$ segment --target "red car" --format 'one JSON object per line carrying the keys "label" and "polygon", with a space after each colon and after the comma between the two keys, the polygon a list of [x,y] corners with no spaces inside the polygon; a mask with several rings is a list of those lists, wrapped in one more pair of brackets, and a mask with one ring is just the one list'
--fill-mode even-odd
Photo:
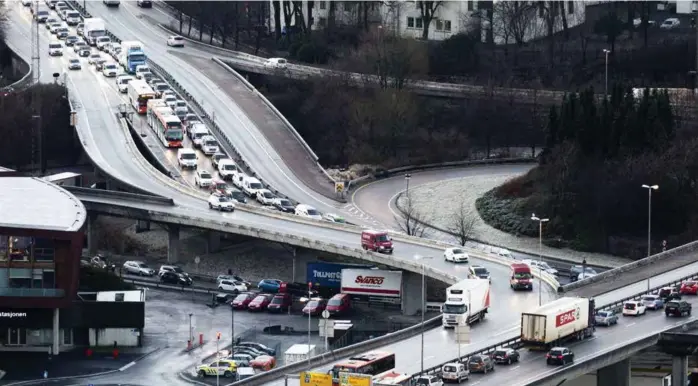
{"label": "red car", "polygon": [[272,299],[274,295],[265,294],[257,295],[248,305],[248,311],[262,311],[266,310]]}
{"label": "red car", "polygon": [[325,310],[327,302],[325,299],[312,298],[305,306],[302,310],[303,314],[307,315],[316,316],[321,314]]}
{"label": "red car", "polygon": [[217,193],[225,195],[227,195],[228,191],[229,191],[229,187],[226,182],[216,178],[217,179],[214,179],[209,187],[210,192],[213,193]]}
{"label": "red car", "polygon": [[680,294],[686,294],[697,295],[698,293],[698,282],[694,281],[686,281],[681,284],[680,290]]}
{"label": "red car", "polygon": [[244,293],[236,296],[230,303],[231,307],[234,309],[238,310],[242,310],[247,309],[250,303],[255,297],[255,295],[250,293]]}
{"label": "red car", "polygon": [[267,308],[267,311],[272,312],[287,312],[292,305],[292,299],[290,294],[286,293],[280,293],[275,295],[274,295],[270,303]]}

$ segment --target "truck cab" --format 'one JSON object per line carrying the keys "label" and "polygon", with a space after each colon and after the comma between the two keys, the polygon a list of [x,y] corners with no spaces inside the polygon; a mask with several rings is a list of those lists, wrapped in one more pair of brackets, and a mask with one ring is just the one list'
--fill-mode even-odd
{"label": "truck cab", "polygon": [[369,250],[377,252],[392,254],[393,250],[393,245],[392,240],[386,231],[364,230],[361,235],[361,245],[364,250]]}
{"label": "truck cab", "polygon": [[510,287],[514,290],[533,290],[533,278],[530,266],[524,263],[512,263],[511,266]]}
{"label": "truck cab", "polygon": [[441,307],[442,317],[442,324],[445,328],[456,327],[457,325],[470,324],[484,319],[490,304],[490,282],[479,279],[465,279],[447,288],[446,293],[446,300]]}
{"label": "truck cab", "polygon": [[465,380],[469,380],[469,371],[467,367],[463,363],[459,362],[451,362],[443,365],[441,371],[443,383],[451,382],[456,383],[461,383]]}

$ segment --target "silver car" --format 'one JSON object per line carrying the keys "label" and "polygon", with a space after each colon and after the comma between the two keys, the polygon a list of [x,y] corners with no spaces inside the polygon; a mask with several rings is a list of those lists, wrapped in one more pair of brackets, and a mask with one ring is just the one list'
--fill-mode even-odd
{"label": "silver car", "polygon": [[664,301],[657,295],[644,295],[641,299],[642,303],[646,306],[647,309],[654,310],[658,310],[663,308],[664,306]]}
{"label": "silver car", "polygon": [[617,324],[618,320],[618,316],[613,311],[607,310],[601,310],[596,313],[595,318],[595,325],[609,326]]}
{"label": "silver car", "polygon": [[144,263],[140,261],[126,261],[123,266],[123,270],[127,273],[142,276],[151,276],[151,277],[155,275],[155,270],[149,267]]}

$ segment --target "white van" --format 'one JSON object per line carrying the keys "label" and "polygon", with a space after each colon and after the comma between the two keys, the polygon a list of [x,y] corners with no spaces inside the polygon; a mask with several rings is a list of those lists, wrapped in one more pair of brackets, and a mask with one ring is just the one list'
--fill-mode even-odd
{"label": "white van", "polygon": [[209,131],[203,123],[198,123],[190,126],[188,132],[190,138],[194,144],[195,147],[197,148],[201,147],[202,142],[202,138],[209,135]]}
{"label": "white van", "polygon": [[225,180],[232,179],[234,173],[238,171],[238,168],[234,161],[226,158],[219,161],[217,166],[218,172],[221,178]]}
{"label": "white van", "polygon": [[243,189],[244,181],[249,177],[245,173],[241,171],[237,171],[232,174],[232,181],[233,185],[242,190]]}
{"label": "white van", "polygon": [[195,150],[188,148],[180,148],[177,153],[177,157],[180,168],[184,169],[188,168],[193,169],[197,169],[197,162],[198,158],[196,154]]}
{"label": "white van", "polygon": [[322,220],[322,217],[320,213],[316,209],[311,206],[304,204],[300,204],[296,206],[295,210],[295,214],[299,216],[317,220]]}
{"label": "white van", "polygon": [[135,71],[135,75],[139,80],[142,76],[141,73],[150,72],[151,72],[149,67],[147,66],[149,65],[137,65]]}
{"label": "white van", "polygon": [[51,42],[53,43],[49,43],[49,55],[52,56],[62,56],[63,54],[63,47],[61,43],[59,42]]}
{"label": "white van", "polygon": [[212,156],[219,151],[219,147],[218,142],[214,136],[210,135],[206,135],[201,138],[201,148],[204,154],[208,156]]}
{"label": "white van", "polygon": [[257,178],[249,176],[242,181],[242,189],[247,195],[251,197],[255,197],[258,191],[263,190],[264,186],[262,184]]}
{"label": "white van", "polygon": [[77,26],[82,20],[80,13],[76,11],[72,10],[67,10],[69,11],[65,11],[65,19],[66,23],[70,26]]}
{"label": "white van", "polygon": [[118,88],[121,93],[126,93],[128,88],[128,83],[133,80],[133,77],[128,75],[121,75],[116,78],[116,83]]}

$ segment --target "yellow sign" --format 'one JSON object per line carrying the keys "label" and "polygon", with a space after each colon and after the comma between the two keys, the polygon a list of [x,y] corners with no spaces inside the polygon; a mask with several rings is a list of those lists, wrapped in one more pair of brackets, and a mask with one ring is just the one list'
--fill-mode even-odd
{"label": "yellow sign", "polygon": [[307,372],[302,372],[300,375],[300,384],[310,386],[332,386],[332,375],[330,374],[319,373]]}
{"label": "yellow sign", "polygon": [[335,189],[336,193],[342,193],[344,190],[344,182],[335,182]]}
{"label": "yellow sign", "polygon": [[340,380],[340,386],[372,386],[372,376],[364,374],[352,374],[341,372],[339,373]]}

